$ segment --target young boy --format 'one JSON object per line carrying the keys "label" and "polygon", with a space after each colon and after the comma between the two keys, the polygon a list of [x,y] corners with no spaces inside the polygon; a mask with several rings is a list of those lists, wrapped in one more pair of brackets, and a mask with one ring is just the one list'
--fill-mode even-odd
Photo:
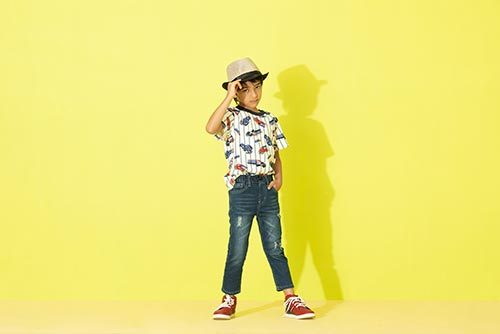
{"label": "young boy", "polygon": [[[236,294],[240,294],[242,271],[248,247],[249,234],[254,216],[257,218],[262,244],[268,261],[271,267],[277,291],[283,291],[285,296],[285,315],[297,319],[307,319],[314,318],[314,312],[306,306],[303,300],[295,294],[287,259],[281,245],[281,227],[278,197],[278,192],[282,185],[282,165],[278,151],[288,146],[277,119],[271,114],[257,108],[262,96],[262,85],[268,74],[262,74],[254,63],[248,57],[234,61],[227,66],[228,81],[222,85],[227,91],[227,95],[211,116],[206,126],[206,131],[224,142],[225,154],[229,169],[225,177],[226,185],[229,190],[229,202],[230,234],[222,290],[225,294],[221,304],[213,314],[213,319],[230,319],[235,315],[236,303]],[[229,107],[233,98],[238,105],[235,107]]]}

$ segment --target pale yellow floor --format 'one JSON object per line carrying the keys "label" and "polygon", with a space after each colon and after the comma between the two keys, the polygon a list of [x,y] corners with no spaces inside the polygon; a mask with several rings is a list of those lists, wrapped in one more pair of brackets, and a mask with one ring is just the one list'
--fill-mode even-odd
{"label": "pale yellow floor", "polygon": [[246,334],[263,333],[282,334],[288,333],[388,334],[399,333],[404,334],[429,333],[444,334],[500,334],[500,301],[412,302],[378,301],[308,302],[317,311],[317,318],[313,320],[295,320],[282,317],[283,310],[281,302],[277,301],[273,303],[240,301],[236,318],[229,321],[213,321],[210,314],[218,302],[98,302],[0,301],[0,333],[11,334],[31,333],[42,334],[123,334],[188,333],[207,334],[211,333],[224,334],[242,333]]}

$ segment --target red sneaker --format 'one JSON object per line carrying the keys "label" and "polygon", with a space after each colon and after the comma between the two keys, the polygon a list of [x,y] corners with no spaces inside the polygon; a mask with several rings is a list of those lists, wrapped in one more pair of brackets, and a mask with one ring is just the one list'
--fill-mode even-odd
{"label": "red sneaker", "polygon": [[222,300],[222,304],[218,307],[218,309],[214,311],[213,315],[213,319],[220,320],[228,320],[235,316],[235,312],[237,299],[236,296],[232,296],[225,294]]}
{"label": "red sneaker", "polygon": [[315,317],[315,313],[308,307],[307,307],[305,303],[301,298],[296,295],[287,295],[285,298],[285,310],[286,312],[284,316],[297,319],[311,319]]}

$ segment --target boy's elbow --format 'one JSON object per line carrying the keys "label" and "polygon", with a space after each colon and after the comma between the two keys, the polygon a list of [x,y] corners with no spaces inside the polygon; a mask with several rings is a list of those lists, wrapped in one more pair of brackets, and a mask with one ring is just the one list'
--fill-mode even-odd
{"label": "boy's elbow", "polygon": [[212,127],[208,125],[207,125],[205,129],[208,134],[213,135],[217,132],[214,128],[213,130],[213,127]]}
{"label": "boy's elbow", "polygon": [[207,133],[211,134],[212,135],[216,134],[220,131],[221,127],[222,126],[215,126],[208,124],[207,124],[205,129]]}

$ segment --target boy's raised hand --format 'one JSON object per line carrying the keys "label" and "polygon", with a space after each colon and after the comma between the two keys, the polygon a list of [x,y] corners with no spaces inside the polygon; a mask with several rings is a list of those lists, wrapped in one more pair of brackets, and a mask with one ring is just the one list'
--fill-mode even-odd
{"label": "boy's raised hand", "polygon": [[231,97],[231,98],[235,98],[236,96],[237,91],[242,88],[241,81],[242,80],[237,80],[230,82],[228,85],[228,91],[227,95]]}
{"label": "boy's raised hand", "polygon": [[222,128],[222,120],[227,109],[233,100],[236,96],[237,91],[243,87],[239,80],[235,80],[235,81],[228,83],[227,91],[227,95],[221,103],[212,114],[209,119],[206,126],[206,131],[210,134],[215,134],[219,132]]}

